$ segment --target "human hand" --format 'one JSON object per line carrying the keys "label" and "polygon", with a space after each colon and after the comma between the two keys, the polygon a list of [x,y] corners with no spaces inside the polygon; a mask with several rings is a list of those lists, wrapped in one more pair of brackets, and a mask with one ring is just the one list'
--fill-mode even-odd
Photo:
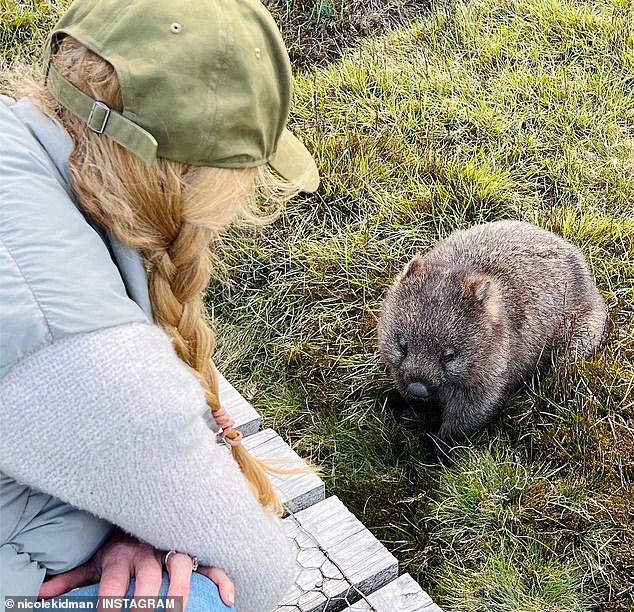
{"label": "human hand", "polygon": [[[99,582],[98,596],[123,597],[127,592],[131,577],[135,578],[134,596],[158,596],[162,580],[162,562],[163,554],[148,544],[117,530],[88,562],[76,568],[54,576],[42,584],[39,593],[39,598],[49,598],[58,596],[74,588]],[[192,570],[192,558],[183,553],[174,553],[169,556],[166,569],[170,579],[167,596],[172,597],[183,597],[183,609],[186,609],[189,593]],[[217,585],[223,602],[228,606],[233,606],[235,598],[235,587],[224,571],[217,567],[200,565],[197,571],[206,576]]]}

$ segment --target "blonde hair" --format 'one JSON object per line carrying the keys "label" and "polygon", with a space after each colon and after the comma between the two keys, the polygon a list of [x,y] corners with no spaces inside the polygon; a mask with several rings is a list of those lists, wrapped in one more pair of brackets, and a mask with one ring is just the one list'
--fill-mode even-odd
{"label": "blonde hair", "polygon": [[[214,336],[209,324],[203,298],[211,273],[208,245],[229,225],[237,222],[261,224],[272,220],[280,203],[296,195],[298,188],[276,177],[268,167],[233,169],[195,166],[160,158],[151,166],[110,139],[92,132],[83,122],[56,102],[42,83],[24,77],[20,85],[14,84],[13,89],[34,94],[35,103],[45,112],[57,117],[71,136],[74,146],[69,159],[71,182],[80,204],[88,215],[123,243],[139,251],[148,269],[149,292],[155,320],[173,340],[177,355],[194,370],[205,390],[207,402],[213,413],[221,414],[216,371],[211,357],[214,347]],[[59,44],[53,59],[60,73],[84,92],[119,111],[123,106],[119,82],[112,66],[70,37],[66,37]],[[249,455],[244,447],[232,445],[232,451],[262,505],[280,514],[282,507],[267,478],[265,471],[279,472]],[[240,435],[230,427],[223,432],[230,440]]]}

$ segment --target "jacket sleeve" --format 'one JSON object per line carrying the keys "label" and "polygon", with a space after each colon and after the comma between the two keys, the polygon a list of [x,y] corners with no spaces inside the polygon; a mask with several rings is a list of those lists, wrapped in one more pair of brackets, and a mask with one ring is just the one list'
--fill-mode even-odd
{"label": "jacket sleeve", "polygon": [[17,362],[0,382],[0,470],[20,481],[113,523],[159,549],[177,549],[199,557],[201,563],[222,567],[236,583],[237,609],[252,612],[268,612],[278,604],[294,579],[295,565],[292,551],[278,521],[262,509],[226,448],[218,444],[201,417],[205,404],[203,389],[189,368],[178,358],[167,335],[155,325],[136,323],[66,337]]}

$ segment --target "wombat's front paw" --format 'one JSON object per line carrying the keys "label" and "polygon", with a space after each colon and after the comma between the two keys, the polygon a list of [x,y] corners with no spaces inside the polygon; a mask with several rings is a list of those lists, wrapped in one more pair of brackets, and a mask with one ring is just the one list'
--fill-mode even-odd
{"label": "wombat's front paw", "polygon": [[436,435],[432,433],[427,433],[422,440],[424,446],[426,459],[430,463],[446,464],[451,462],[454,446]]}
{"label": "wombat's front paw", "polygon": [[417,416],[409,402],[395,389],[390,389],[381,395],[380,400],[383,405],[392,415],[396,422],[402,425],[417,419]]}

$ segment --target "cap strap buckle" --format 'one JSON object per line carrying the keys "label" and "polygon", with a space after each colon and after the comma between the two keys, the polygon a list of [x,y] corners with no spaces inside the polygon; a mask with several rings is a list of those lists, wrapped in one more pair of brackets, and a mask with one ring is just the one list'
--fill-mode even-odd
{"label": "cap strap buckle", "polygon": [[46,71],[46,84],[49,91],[60,104],[86,123],[89,129],[98,134],[103,134],[116,142],[145,161],[149,166],[156,160],[158,149],[158,143],[154,136],[129,118],[111,108],[104,102],[95,100],[80,90],[61,75],[49,57],[49,61]]}
{"label": "cap strap buckle", "polygon": [[95,101],[93,105],[86,123],[90,130],[99,134],[103,134],[110,116],[111,110],[103,101]]}

